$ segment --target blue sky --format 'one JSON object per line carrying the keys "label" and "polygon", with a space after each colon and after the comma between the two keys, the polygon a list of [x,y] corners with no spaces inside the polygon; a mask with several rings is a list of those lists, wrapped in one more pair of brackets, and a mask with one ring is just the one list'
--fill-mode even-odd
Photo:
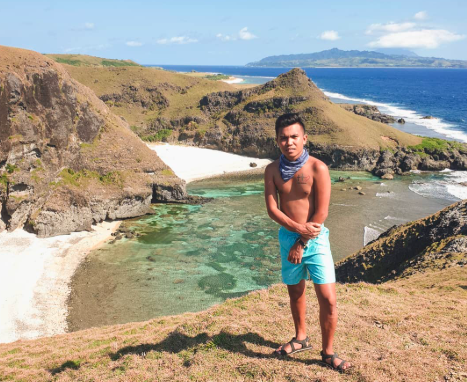
{"label": "blue sky", "polygon": [[425,1],[414,0],[368,1],[277,1],[273,0],[263,1],[152,1],[43,1],[1,0],[0,45],[14,46],[46,53],[80,53],[109,58],[131,59],[143,64],[242,65],[271,55],[315,52],[336,47],[342,49],[373,50],[386,47],[405,47],[420,55],[467,60],[467,2],[463,0]]}

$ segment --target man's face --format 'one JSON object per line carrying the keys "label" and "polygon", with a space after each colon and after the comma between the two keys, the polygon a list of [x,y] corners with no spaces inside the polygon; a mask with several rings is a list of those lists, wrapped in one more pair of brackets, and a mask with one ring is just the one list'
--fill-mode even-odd
{"label": "man's face", "polygon": [[277,139],[277,143],[281,151],[286,157],[288,160],[293,161],[297,160],[300,156],[302,152],[303,148],[307,141],[307,135],[303,133],[303,129],[300,124],[296,123],[279,130],[279,135],[275,138]]}

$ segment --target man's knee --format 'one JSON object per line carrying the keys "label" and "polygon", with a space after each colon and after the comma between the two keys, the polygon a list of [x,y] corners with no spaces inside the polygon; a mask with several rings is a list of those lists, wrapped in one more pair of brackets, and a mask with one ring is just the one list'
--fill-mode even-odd
{"label": "man's knee", "polygon": [[322,297],[319,302],[320,302],[320,308],[325,309],[331,313],[337,313],[337,305],[336,296],[331,294],[332,295],[328,295],[322,296]]}
{"label": "man's knee", "polygon": [[293,285],[288,285],[288,290],[289,296],[291,301],[296,301],[298,300],[304,295],[305,291],[305,286],[303,280],[299,284]]}

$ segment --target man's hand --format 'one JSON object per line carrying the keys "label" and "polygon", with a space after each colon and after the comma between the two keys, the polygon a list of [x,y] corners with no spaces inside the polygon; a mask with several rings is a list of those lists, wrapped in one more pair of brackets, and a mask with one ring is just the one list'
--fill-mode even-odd
{"label": "man's hand", "polygon": [[300,264],[302,260],[303,252],[303,248],[297,241],[291,248],[289,252],[288,259],[288,261],[292,263],[293,264]]}
{"label": "man's hand", "polygon": [[320,233],[321,231],[321,224],[313,222],[307,222],[304,226],[304,230],[301,234],[302,237],[308,240],[316,238]]}

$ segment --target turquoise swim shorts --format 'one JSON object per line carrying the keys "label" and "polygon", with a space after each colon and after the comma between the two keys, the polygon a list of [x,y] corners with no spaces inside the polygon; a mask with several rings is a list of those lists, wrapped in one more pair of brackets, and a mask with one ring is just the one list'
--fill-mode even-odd
{"label": "turquoise swim shorts", "polygon": [[282,266],[282,279],[285,284],[290,285],[296,285],[303,279],[308,279],[308,272],[315,284],[320,284],[335,283],[335,270],[329,240],[329,230],[322,224],[321,232],[316,238],[309,241],[304,251],[303,257],[300,264],[293,264],[288,261],[289,251],[300,235],[298,233],[292,232],[282,227],[279,230],[279,238]]}

